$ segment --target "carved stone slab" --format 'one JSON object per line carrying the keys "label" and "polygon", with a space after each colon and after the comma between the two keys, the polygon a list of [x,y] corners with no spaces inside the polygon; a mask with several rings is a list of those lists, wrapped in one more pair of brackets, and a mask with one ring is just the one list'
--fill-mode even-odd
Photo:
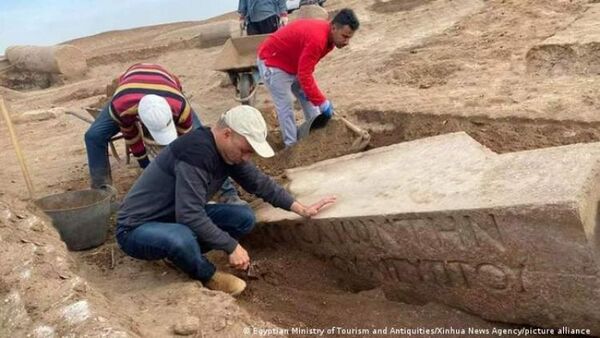
{"label": "carved stone slab", "polygon": [[600,292],[598,274],[597,206],[599,199],[600,143],[574,145],[498,155],[483,147],[464,133],[454,133],[395,145],[322,162],[289,171],[290,189],[301,201],[309,203],[329,194],[338,195],[338,203],[312,220],[299,219],[294,214],[264,206],[256,213],[261,223],[253,237],[267,244],[294,246],[331,261],[335,266],[353,275],[368,279],[397,295],[444,303],[479,315],[489,320],[553,327],[567,326],[592,329],[596,334],[600,333]]}

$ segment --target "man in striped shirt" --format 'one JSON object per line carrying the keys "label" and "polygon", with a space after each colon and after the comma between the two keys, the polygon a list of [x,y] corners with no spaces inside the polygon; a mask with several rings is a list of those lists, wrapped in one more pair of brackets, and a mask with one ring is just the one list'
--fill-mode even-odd
{"label": "man in striped shirt", "polygon": [[[123,135],[126,143],[141,167],[145,168],[150,164],[143,138],[151,135],[144,135],[142,124],[139,117],[139,109],[146,109],[139,103],[146,97],[154,100],[165,100],[158,105],[151,106],[164,109],[166,114],[171,114],[178,136],[184,135],[192,130],[201,126],[200,121],[182,92],[182,87],[178,78],[160,65],[147,63],[140,63],[132,66],[119,77],[117,88],[109,103],[102,111],[86,133],[85,138],[91,182],[91,188],[98,189],[105,185],[112,184],[110,165],[108,158],[108,141],[120,131]],[[228,180],[223,187],[222,194],[227,198],[239,203],[239,196]],[[160,145],[167,145],[173,139],[163,140],[153,140]]]}

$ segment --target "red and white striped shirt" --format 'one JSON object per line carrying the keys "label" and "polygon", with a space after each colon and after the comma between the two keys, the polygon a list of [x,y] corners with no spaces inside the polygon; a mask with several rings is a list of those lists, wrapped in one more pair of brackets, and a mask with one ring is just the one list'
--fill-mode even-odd
{"label": "red and white striped shirt", "polygon": [[183,94],[179,79],[162,67],[155,64],[141,63],[131,66],[119,79],[118,86],[111,100],[110,107],[110,115],[119,125],[126,142],[130,148],[133,155],[139,160],[147,156],[142,137],[143,133],[138,126],[138,120],[141,124],[138,115],[138,105],[143,95],[154,94],[165,98],[171,108],[173,119],[176,124],[178,135],[187,134],[192,128],[192,117],[193,111]]}

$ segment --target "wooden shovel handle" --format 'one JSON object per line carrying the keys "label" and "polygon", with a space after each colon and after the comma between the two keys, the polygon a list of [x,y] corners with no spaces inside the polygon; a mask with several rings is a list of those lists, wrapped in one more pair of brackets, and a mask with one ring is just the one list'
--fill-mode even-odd
{"label": "wooden shovel handle", "polygon": [[29,193],[30,198],[34,200],[34,191],[32,182],[25,162],[24,157],[22,152],[11,120],[7,110],[6,109],[3,98],[0,96],[0,110],[1,110],[7,125],[10,137],[12,142],[27,186]]}

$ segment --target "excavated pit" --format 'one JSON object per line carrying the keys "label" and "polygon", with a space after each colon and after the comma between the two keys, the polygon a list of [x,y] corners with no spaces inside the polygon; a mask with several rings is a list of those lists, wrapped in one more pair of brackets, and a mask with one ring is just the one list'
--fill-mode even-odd
{"label": "excavated pit", "polygon": [[[262,231],[258,231],[243,241],[257,267],[254,278],[236,273],[248,281],[248,289],[237,302],[250,313],[283,328],[328,328],[334,326],[345,328],[426,327],[480,328],[485,329],[512,327],[512,324],[486,321],[478,317],[476,313],[468,313],[443,305],[424,301],[420,298],[411,298],[409,293],[399,293],[381,286],[367,278],[362,279],[354,273],[350,274],[344,265],[325,259],[319,253],[296,247],[285,241],[275,243],[260,237]],[[370,149],[431,136],[460,131],[464,131],[483,145],[498,153],[503,153],[584,142],[600,141],[600,123],[569,122],[517,119],[492,119],[481,117],[464,117],[373,111],[358,111],[350,119],[371,133]],[[125,256],[117,247],[112,235],[106,244],[94,250],[71,254],[79,267],[77,273],[115,304],[133,309],[145,309],[137,325],[140,334],[152,333],[152,327],[141,326],[156,322],[157,329],[165,327],[149,308],[163,304],[172,306],[191,294],[189,289],[183,295],[177,295],[178,286],[174,285],[172,293],[164,294],[158,299],[148,293],[151,289],[171,283],[183,283],[189,280],[186,276],[161,262],[140,262]],[[304,149],[290,160],[290,154],[275,159],[273,163],[262,161],[258,164],[266,171],[284,181],[283,170],[294,166],[305,165],[347,153],[351,137],[336,123],[322,130],[317,136],[303,141],[299,149]],[[128,283],[128,289],[135,289],[135,295],[140,297],[131,305],[114,290],[115,283]],[[218,253],[211,253],[211,258],[220,268],[227,265],[226,257]],[[327,143],[327,133],[337,139]],[[310,148],[319,150],[317,154],[311,152]],[[349,336],[339,331],[339,336]],[[365,335],[354,332],[353,336]]]}
{"label": "excavated pit", "polygon": [[7,71],[0,73],[0,86],[19,91],[24,91],[44,89],[49,88],[54,85],[59,85],[65,82],[57,75],[46,73],[37,72],[21,70],[15,70],[11,69]]}
{"label": "excavated pit", "polygon": [[355,115],[359,125],[368,130],[372,136],[370,148],[375,148],[412,140],[454,132],[463,131],[483,145],[493,151],[499,153],[513,152],[579,143],[588,143],[600,141],[600,122],[558,121],[552,120],[517,118],[506,118],[494,119],[487,117],[461,117],[446,115],[436,115],[390,111],[359,111]]}
{"label": "excavated pit", "polygon": [[[266,266],[262,279],[250,284],[249,291],[246,296],[248,308],[267,315],[269,320],[283,326],[294,326],[291,318],[296,318],[296,323],[315,323],[323,325],[333,322],[337,325],[342,326],[360,322],[357,313],[364,304],[357,307],[352,302],[360,303],[361,295],[377,295],[375,304],[379,304],[386,314],[399,310],[390,308],[389,303],[400,302],[406,306],[423,306],[428,303],[421,297],[415,297],[409,292],[399,292],[393,288],[386,288],[366,278],[360,279],[360,272],[343,261],[332,260],[320,250],[311,251],[311,245],[296,245],[298,233],[286,235],[285,230],[264,230],[269,225],[264,225],[261,233],[252,235],[249,243],[251,251],[258,252],[262,264]],[[462,117],[438,115],[412,114],[395,112],[359,111],[354,114],[353,120],[371,133],[370,149],[447,133],[463,131],[489,149],[499,154],[580,143],[596,142],[600,140],[600,124],[570,121],[537,120],[508,118],[504,119],[492,119],[484,117]],[[322,286],[320,298],[313,300],[312,306],[318,307],[319,301],[326,305],[330,294],[341,293],[349,303],[341,307],[345,314],[332,319],[331,313],[297,311],[296,305],[310,299],[318,286]],[[393,325],[397,316],[370,318],[375,326]],[[285,166],[285,158],[279,158],[274,166],[263,168],[273,174],[281,174],[280,168]],[[295,162],[306,166],[316,161],[311,161],[313,154],[308,154],[304,159],[295,158]],[[311,266],[324,266],[324,272],[311,273]],[[307,259],[306,255],[312,255],[312,263],[304,265],[296,263]],[[304,150],[311,146],[310,142],[301,145]],[[340,152],[337,148],[333,147],[330,152]],[[328,156],[319,151],[321,159]],[[302,276],[300,281],[294,280],[295,276]],[[323,149],[317,140],[317,149]],[[468,319],[463,318],[463,324],[468,323]],[[337,130],[330,134],[339,135]],[[275,257],[275,262],[267,263]],[[281,292],[285,295],[273,294]]]}

